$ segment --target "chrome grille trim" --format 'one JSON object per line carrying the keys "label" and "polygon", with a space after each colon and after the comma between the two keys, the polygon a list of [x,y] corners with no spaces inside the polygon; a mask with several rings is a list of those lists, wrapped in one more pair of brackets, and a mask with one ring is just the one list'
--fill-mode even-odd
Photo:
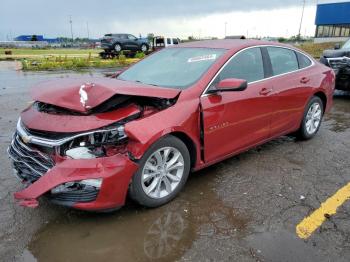
{"label": "chrome grille trim", "polygon": [[329,66],[334,69],[339,69],[348,66],[350,66],[350,58],[343,56],[345,57],[331,58],[327,58]]}
{"label": "chrome grille trim", "polygon": [[54,165],[54,161],[47,155],[29,146],[22,142],[20,136],[16,133],[15,133],[12,140],[10,145],[7,150],[9,156],[12,161],[12,164],[17,173],[17,175],[22,179],[30,182],[34,182],[42,176],[51,169]]}
{"label": "chrome grille trim", "polygon": [[41,146],[53,148],[58,147],[76,138],[83,136],[89,135],[95,133],[102,133],[107,132],[113,130],[118,130],[118,128],[108,129],[102,129],[86,132],[80,133],[75,135],[71,135],[61,139],[49,139],[32,135],[31,135],[29,131],[28,131],[22,126],[21,119],[19,119],[17,123],[17,131],[21,138],[28,142],[28,143],[35,144]]}

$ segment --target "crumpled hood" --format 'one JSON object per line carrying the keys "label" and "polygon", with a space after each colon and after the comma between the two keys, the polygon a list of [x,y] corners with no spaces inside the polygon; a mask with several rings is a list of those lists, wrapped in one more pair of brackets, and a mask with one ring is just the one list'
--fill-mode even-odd
{"label": "crumpled hood", "polygon": [[336,50],[326,50],[323,52],[323,56],[326,58],[334,58],[343,57],[345,56],[350,57],[350,49],[340,49]]}
{"label": "crumpled hood", "polygon": [[44,82],[41,83],[32,88],[32,96],[34,100],[72,110],[82,113],[85,113],[104,102],[115,95],[128,95],[163,98],[170,99],[175,98],[180,92],[180,90],[165,88],[139,83],[107,78],[82,78],[80,79],[66,79]]}

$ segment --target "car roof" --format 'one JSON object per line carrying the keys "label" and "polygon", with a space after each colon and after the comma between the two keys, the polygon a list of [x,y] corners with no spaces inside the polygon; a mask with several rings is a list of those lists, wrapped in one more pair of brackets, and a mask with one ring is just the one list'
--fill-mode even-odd
{"label": "car roof", "polygon": [[184,47],[205,48],[217,48],[231,50],[237,50],[252,46],[267,45],[273,45],[285,47],[290,47],[289,46],[278,43],[268,41],[256,40],[234,39],[224,39],[220,40],[213,40],[195,41],[181,44],[180,47]]}

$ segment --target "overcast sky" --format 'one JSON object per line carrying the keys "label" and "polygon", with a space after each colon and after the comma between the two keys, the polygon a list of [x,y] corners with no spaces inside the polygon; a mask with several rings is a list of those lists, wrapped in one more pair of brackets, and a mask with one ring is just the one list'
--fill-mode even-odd
{"label": "overcast sky", "polygon": [[[43,34],[47,37],[70,36],[69,16],[72,15],[74,37],[87,37],[89,27],[90,37],[98,38],[107,33],[127,32],[137,35],[141,34],[144,36],[151,32],[157,35],[166,35],[186,38],[191,35],[198,37],[204,37],[208,36],[223,37],[225,33],[225,22],[228,35],[248,34],[249,37],[256,36],[289,36],[298,34],[302,5],[302,0],[243,0],[239,1],[231,0],[132,0],[123,1],[117,0],[59,0],[5,0],[1,2],[0,19],[0,40],[23,34]],[[315,28],[314,23],[317,3],[342,2],[342,0],[325,1],[319,0],[306,0],[305,14],[301,34],[313,35]]]}

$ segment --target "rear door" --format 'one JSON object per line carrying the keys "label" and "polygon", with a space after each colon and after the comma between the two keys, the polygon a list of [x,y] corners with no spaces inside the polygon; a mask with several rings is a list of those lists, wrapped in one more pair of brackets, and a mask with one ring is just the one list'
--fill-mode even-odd
{"label": "rear door", "polygon": [[271,62],[273,77],[271,81],[274,90],[273,105],[275,113],[271,123],[271,136],[275,137],[289,132],[289,131],[297,129],[300,124],[300,120],[304,110],[305,104],[310,94],[311,89],[310,82],[312,76],[307,68],[312,65],[312,61],[304,55],[301,54],[291,49],[279,47],[266,47]]}
{"label": "rear door", "polygon": [[128,34],[126,36],[126,43],[127,43],[126,45],[128,50],[132,50],[134,51],[139,49],[138,44],[137,38],[135,36]]}
{"label": "rear door", "polygon": [[237,54],[225,65],[221,71],[213,81],[209,89],[214,88],[217,83],[223,79],[232,78],[245,79],[248,83],[248,88],[243,91],[221,92],[202,95],[201,100],[204,135],[204,143],[205,161],[211,161],[244,149],[263,141],[268,138],[270,126],[272,110],[271,106],[272,93],[270,82],[263,79],[268,75],[264,68],[264,63],[263,54],[258,46],[241,51]]}

